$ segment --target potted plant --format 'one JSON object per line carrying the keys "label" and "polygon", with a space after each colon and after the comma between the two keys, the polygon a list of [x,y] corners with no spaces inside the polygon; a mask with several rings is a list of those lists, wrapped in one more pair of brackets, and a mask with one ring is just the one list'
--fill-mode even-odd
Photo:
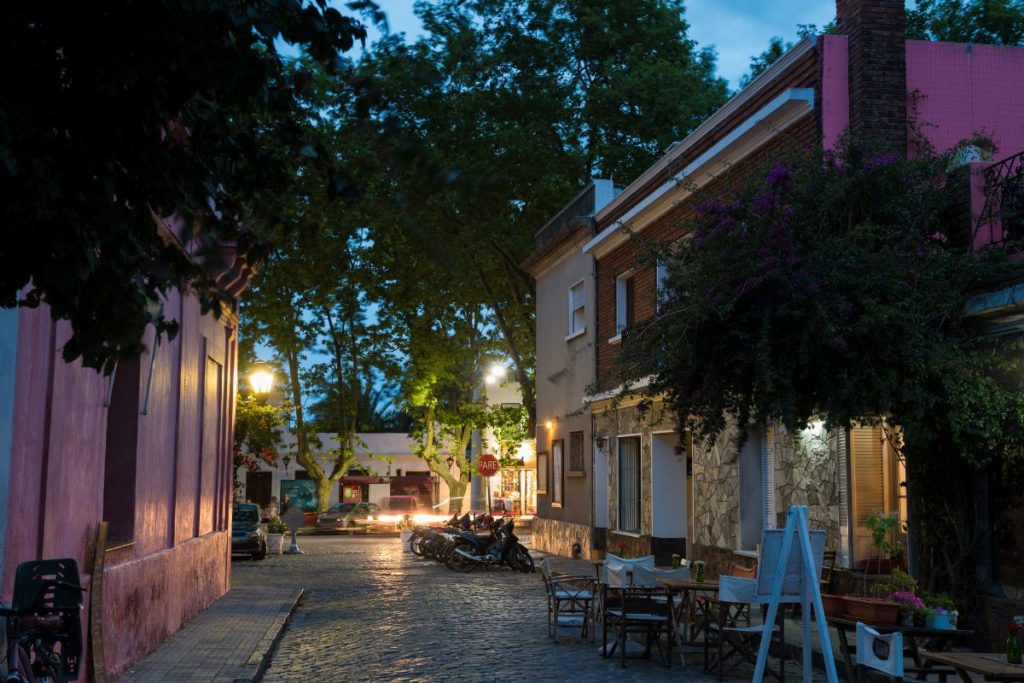
{"label": "potted plant", "polygon": [[284,537],[288,532],[288,526],[278,517],[274,517],[269,522],[267,528],[268,533],[267,540],[267,549],[269,554],[281,554],[283,549]]}
{"label": "potted plant", "polygon": [[924,601],[925,607],[923,611],[926,619],[926,626],[933,629],[950,630],[956,629],[957,625],[958,612],[954,602],[947,596],[943,595],[927,596]]}
{"label": "potted plant", "polygon": [[890,594],[889,600],[899,606],[900,610],[900,624],[907,626],[913,626],[915,615],[925,607],[923,602],[915,593],[906,591],[897,591]]}

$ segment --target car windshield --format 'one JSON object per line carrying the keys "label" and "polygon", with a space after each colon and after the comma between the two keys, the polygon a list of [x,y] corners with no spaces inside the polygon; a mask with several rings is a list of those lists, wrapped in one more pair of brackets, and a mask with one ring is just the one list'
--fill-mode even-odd
{"label": "car windshield", "polygon": [[355,504],[350,502],[348,503],[340,503],[333,506],[327,511],[330,513],[348,513],[352,511],[355,505]]}
{"label": "car windshield", "polygon": [[240,522],[256,522],[260,521],[258,509],[254,506],[239,506],[234,509],[234,520]]}

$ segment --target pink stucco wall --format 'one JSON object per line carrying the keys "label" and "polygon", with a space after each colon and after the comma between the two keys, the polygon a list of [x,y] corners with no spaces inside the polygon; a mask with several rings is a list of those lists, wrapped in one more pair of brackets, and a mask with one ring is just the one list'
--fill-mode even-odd
{"label": "pink stucco wall", "polygon": [[[107,553],[103,597],[107,673],[120,674],[228,589],[230,577],[229,495],[230,443],[236,362],[233,329],[211,316],[201,316],[197,300],[173,292],[165,303],[165,311],[182,322],[178,338],[157,348],[147,414],[139,416],[136,457],[134,543]],[[51,321],[48,309],[22,310],[20,323],[7,542],[3,581],[4,595],[10,596],[17,562],[41,558],[75,557],[88,587],[97,525],[103,519],[106,448],[108,378],[61,359],[61,349],[70,334],[68,323]],[[144,398],[151,355],[148,351],[140,361],[140,409]],[[89,593],[82,625],[87,629]]]}
{"label": "pink stucco wall", "polygon": [[939,152],[945,151],[976,132],[984,132],[992,136],[999,147],[995,159],[1005,158],[1024,148],[1024,48],[908,40],[906,44],[907,88],[912,97],[908,104],[908,115],[916,115],[924,133]]}

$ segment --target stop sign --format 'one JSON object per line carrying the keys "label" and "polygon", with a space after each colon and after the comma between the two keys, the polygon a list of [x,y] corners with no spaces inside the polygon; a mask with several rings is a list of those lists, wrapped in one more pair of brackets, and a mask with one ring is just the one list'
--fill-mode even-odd
{"label": "stop sign", "polygon": [[488,454],[483,454],[477,459],[476,468],[479,474],[483,476],[490,477],[499,471],[499,461],[494,455]]}

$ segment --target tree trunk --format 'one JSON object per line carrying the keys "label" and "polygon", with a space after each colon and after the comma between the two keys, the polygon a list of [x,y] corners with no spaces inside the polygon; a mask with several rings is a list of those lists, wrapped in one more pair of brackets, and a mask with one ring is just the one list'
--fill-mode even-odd
{"label": "tree trunk", "polygon": [[449,483],[449,496],[448,513],[451,514],[461,513],[465,503],[465,494],[468,483],[460,480]]}
{"label": "tree trunk", "polygon": [[334,483],[330,478],[325,477],[316,480],[316,487],[318,512],[325,512],[329,507],[330,492]]}

